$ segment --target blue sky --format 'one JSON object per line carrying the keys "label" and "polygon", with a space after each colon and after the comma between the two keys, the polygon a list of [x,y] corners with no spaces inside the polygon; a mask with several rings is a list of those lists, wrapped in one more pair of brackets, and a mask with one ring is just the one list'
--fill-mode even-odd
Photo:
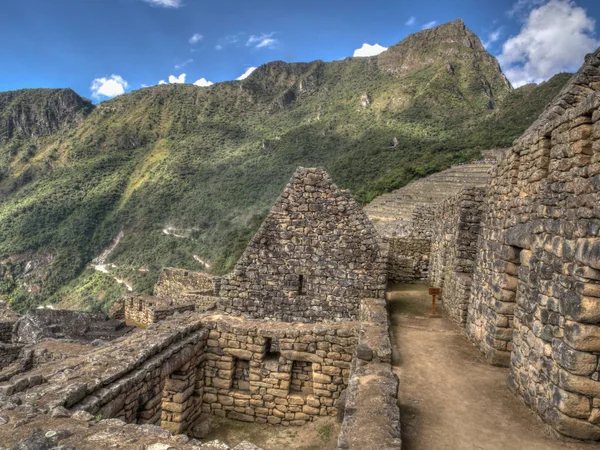
{"label": "blue sky", "polygon": [[252,68],[272,60],[301,61],[342,59],[349,56],[375,53],[424,28],[461,18],[484,42],[491,53],[498,57],[505,72],[514,85],[541,81],[562,70],[575,70],[581,65],[584,55],[600,46],[599,32],[600,0],[521,0],[484,2],[477,0],[403,2],[386,0],[318,0],[291,1],[229,0],[214,2],[195,0],[1,0],[0,8],[0,91],[34,87],[71,87],[81,95],[99,101],[145,86],[173,82],[196,83],[200,86],[237,78]]}

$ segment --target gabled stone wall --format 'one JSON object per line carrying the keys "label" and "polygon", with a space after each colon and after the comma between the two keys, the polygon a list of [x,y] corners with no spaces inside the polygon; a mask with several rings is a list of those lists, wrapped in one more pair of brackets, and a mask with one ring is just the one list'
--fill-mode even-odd
{"label": "gabled stone wall", "polygon": [[294,174],[275,205],[237,263],[232,273],[223,278],[218,308],[230,314],[249,316],[262,319],[309,322],[357,319],[362,298],[370,297],[383,298],[386,282],[385,261],[375,229],[368,218],[348,192],[338,188],[324,170],[299,168]]}
{"label": "gabled stone wall", "polygon": [[486,193],[486,188],[474,187],[469,187],[462,190],[457,194],[446,199],[436,210],[433,231],[430,260],[429,279],[433,286],[442,288],[442,295],[443,305],[450,319],[464,326],[466,322],[472,279],[472,273],[474,269]]}
{"label": "gabled stone wall", "polygon": [[580,439],[600,440],[600,372],[598,364],[600,351],[600,50],[586,58],[586,62],[546,111],[513,146],[499,163],[492,176],[482,230],[482,243],[477,258],[467,324],[467,332],[493,364],[510,365],[510,385],[518,395],[560,433]]}

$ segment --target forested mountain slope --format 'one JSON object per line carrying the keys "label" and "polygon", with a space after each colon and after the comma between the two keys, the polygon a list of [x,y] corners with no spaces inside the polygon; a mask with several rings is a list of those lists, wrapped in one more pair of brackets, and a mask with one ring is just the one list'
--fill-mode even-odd
{"label": "forested mountain slope", "polygon": [[[513,90],[496,61],[460,20],[412,35],[378,56],[329,62],[294,63],[272,62],[259,67],[246,80],[221,83],[205,88],[189,85],[162,85],[135,91],[94,106],[69,90],[26,90],[0,94],[0,296],[10,301],[16,309],[23,310],[42,302],[57,302],[75,308],[103,308],[127,288],[113,279],[126,280],[134,290],[149,291],[161,266],[174,266],[223,273],[230,269],[297,166],[324,166],[339,186],[350,189],[363,204],[382,193],[459,162],[478,158],[482,149],[507,146],[527,128],[569,78],[565,73],[545,83]],[[122,231],[122,237],[109,256],[94,261],[100,270],[85,270]],[[14,106],[29,107],[34,113],[24,114]]]}

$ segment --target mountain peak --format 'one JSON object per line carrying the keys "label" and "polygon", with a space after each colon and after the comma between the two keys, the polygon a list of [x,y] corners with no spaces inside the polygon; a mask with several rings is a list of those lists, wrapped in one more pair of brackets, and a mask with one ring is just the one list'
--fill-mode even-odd
{"label": "mountain peak", "polygon": [[482,74],[478,78],[485,79],[484,85],[498,88],[505,91],[513,88],[502,72],[497,60],[487,52],[478,36],[469,29],[461,18],[457,20],[426,29],[410,35],[378,56],[378,64],[381,69],[402,76],[413,74],[425,68],[436,68],[441,71],[444,67],[453,74],[467,73],[474,70]]}

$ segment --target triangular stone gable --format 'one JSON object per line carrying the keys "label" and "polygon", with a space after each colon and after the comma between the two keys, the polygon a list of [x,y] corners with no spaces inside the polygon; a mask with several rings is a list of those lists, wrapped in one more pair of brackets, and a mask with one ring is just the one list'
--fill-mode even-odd
{"label": "triangular stone gable", "polygon": [[354,319],[358,317],[361,298],[382,297],[386,285],[385,266],[375,228],[348,191],[339,189],[323,169],[299,167],[296,171],[233,270],[223,281],[219,306],[228,313],[249,315],[253,317],[289,321],[313,321]]}

